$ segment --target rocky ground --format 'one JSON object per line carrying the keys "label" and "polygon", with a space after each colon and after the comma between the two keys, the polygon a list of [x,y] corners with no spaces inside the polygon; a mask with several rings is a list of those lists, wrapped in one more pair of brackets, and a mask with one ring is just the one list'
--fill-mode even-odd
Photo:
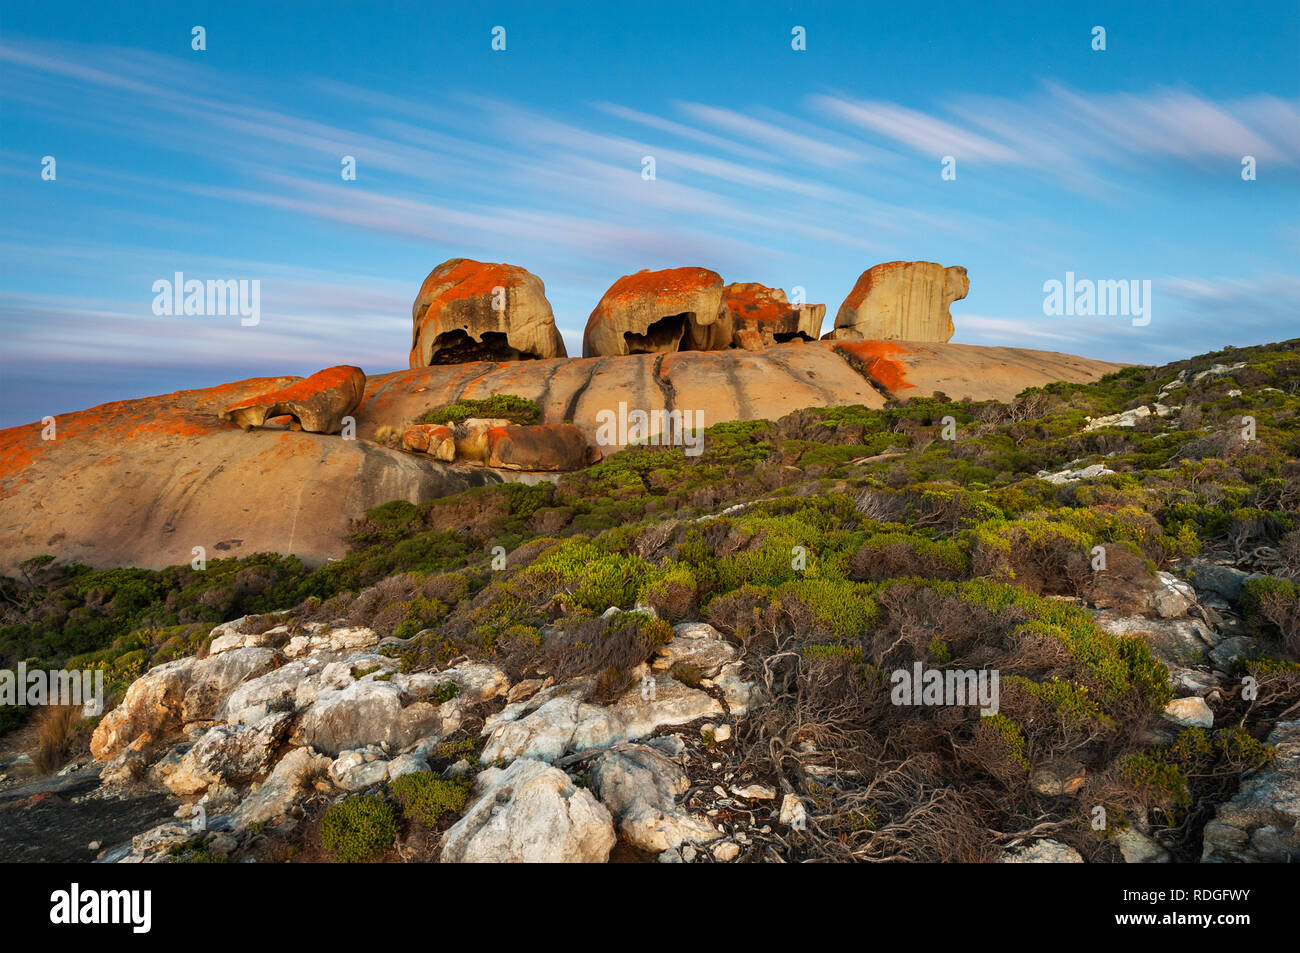
{"label": "rocky ground", "polygon": [[[244,618],[215,628],[205,652],[158,666],[139,679],[98,725],[90,746],[98,761],[75,759],[56,776],[22,782],[22,764],[10,761],[0,794],[0,851],[9,860],[151,862],[178,859],[320,859],[319,818],[329,805],[356,793],[383,796],[393,781],[416,772],[473,780],[472,793],[456,821],[385,858],[450,862],[654,860],[672,863],[778,861],[798,858],[806,828],[819,822],[816,803],[781,777],[755,766],[737,741],[768,702],[767,688],[753,675],[766,667],[705,622],[678,623],[671,639],[633,673],[633,685],[608,704],[588,701],[593,679],[510,679],[496,665],[462,660],[437,671],[407,671],[401,658],[409,643],[356,627],[261,625]],[[1153,640],[1178,692],[1151,735],[1168,740],[1183,726],[1212,728],[1225,710],[1233,659],[1260,651],[1231,606],[1251,573],[1198,558],[1179,568],[1194,584],[1165,572],[1138,612],[1099,611],[1099,625],[1116,635],[1142,630]],[[1300,858],[1300,720],[1278,723],[1267,740],[1278,752],[1270,767],[1250,774],[1204,823],[1202,858],[1207,861],[1277,861]],[[1117,859],[1133,863],[1168,862],[1180,850],[1146,823],[1136,823],[1116,839]],[[1051,837],[1022,837],[1004,845],[1003,862],[1081,862],[1079,851]],[[1039,771],[1029,779],[1046,805],[1073,793],[1068,772]],[[838,768],[827,764],[811,772],[833,784]],[[690,684],[671,673],[690,672]]]}

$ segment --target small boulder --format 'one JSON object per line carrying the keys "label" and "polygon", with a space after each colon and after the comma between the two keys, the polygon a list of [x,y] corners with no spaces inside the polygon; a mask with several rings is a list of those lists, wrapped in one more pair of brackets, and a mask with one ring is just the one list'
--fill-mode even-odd
{"label": "small boulder", "polygon": [[341,689],[331,687],[322,689],[316,700],[303,714],[294,739],[295,743],[309,745],[325,753],[336,753],[370,744],[384,744],[401,748],[441,728],[442,722],[440,706],[423,701],[411,701],[395,681],[380,681],[364,678],[352,682]]}
{"label": "small boulder", "polygon": [[720,863],[727,863],[732,861],[741,854],[739,845],[731,841],[723,841],[714,847],[712,853],[715,860]]}
{"label": "small boulder", "polygon": [[1264,577],[1262,573],[1249,573],[1231,566],[1217,564],[1204,559],[1196,558],[1187,562],[1183,571],[1188,579],[1196,589],[1209,592],[1233,602],[1240,598],[1245,583],[1251,579]]}
{"label": "small boulder", "polygon": [[1168,863],[1171,859],[1168,851],[1151,837],[1129,826],[1115,835],[1115,842],[1120,851],[1125,863]]}
{"label": "small boulder", "polygon": [[242,830],[255,823],[265,824],[286,816],[298,803],[304,794],[313,787],[315,781],[324,776],[331,766],[331,759],[304,746],[292,750],[280,760],[265,781],[242,802],[232,816],[232,828]]}
{"label": "small boulder", "polygon": [[682,622],[673,626],[673,638],[657,649],[651,664],[654,671],[670,671],[675,665],[691,666],[703,677],[715,677],[723,666],[735,660],[739,651],[730,643],[711,625],[701,622]]}
{"label": "small boulder", "polygon": [[646,745],[621,744],[602,754],[592,762],[590,773],[593,786],[601,802],[611,811],[626,841],[646,851],[662,852],[687,842],[700,843],[716,839],[721,835],[705,818],[693,815],[677,805],[677,798],[689,790],[690,782],[684,770],[664,754]]}
{"label": "small boulder", "polygon": [[247,782],[269,771],[278,747],[288,735],[292,716],[287,713],[277,713],[267,717],[255,727],[221,724],[209,728],[186,753],[175,770],[168,775],[164,783],[173,793],[184,796],[200,794],[212,784],[232,785]]}
{"label": "small boulder", "polygon": [[618,743],[648,737],[659,727],[686,724],[701,718],[723,715],[722,704],[705,692],[691,688],[673,679],[659,679],[652,697],[644,697],[639,685],[633,686],[611,706],[584,703],[573,690],[577,685],[562,686],[560,691],[543,691],[524,702],[508,706],[501,712],[488,718],[483,731],[488,738],[480,758],[486,762],[524,757],[550,761],[567,753],[611,746]]}
{"label": "small boulder", "polygon": [[578,470],[599,459],[599,452],[588,444],[584,432],[574,425],[513,425],[491,428],[487,433],[487,466],[511,470],[556,472]]}
{"label": "small boulder", "polygon": [[381,783],[389,778],[390,763],[386,760],[378,757],[368,757],[363,750],[350,750],[342,753],[330,766],[329,775],[332,781],[341,788],[348,791],[360,791]]}
{"label": "small boulder", "polygon": [[402,435],[402,449],[414,452],[425,453],[441,461],[448,462],[454,460],[456,452],[454,431],[451,427],[435,424],[418,424],[407,428]]}
{"label": "small boulder", "polygon": [[1215,715],[1203,697],[1197,696],[1183,698],[1174,699],[1167,704],[1164,711],[1164,716],[1167,720],[1180,727],[1190,727],[1213,728]]}
{"label": "small boulder", "polygon": [[998,860],[999,863],[1083,863],[1083,858],[1076,850],[1061,842],[1050,839],[1042,839],[1027,845],[1021,845],[1007,849]]}
{"label": "small boulder", "polygon": [[1046,762],[1035,768],[1030,777],[1030,784],[1035,792],[1045,796],[1070,796],[1076,794],[1082,787],[1086,778],[1086,770],[1079,762],[1068,759],[1058,759]]}
{"label": "small boulder", "polygon": [[779,823],[795,830],[802,830],[806,827],[807,811],[802,799],[792,793],[786,793],[783,798],[779,813]]}

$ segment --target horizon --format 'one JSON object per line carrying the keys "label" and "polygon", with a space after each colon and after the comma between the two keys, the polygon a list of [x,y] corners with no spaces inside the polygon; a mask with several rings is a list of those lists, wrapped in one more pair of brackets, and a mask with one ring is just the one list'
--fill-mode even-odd
{"label": "horizon", "polygon": [[[520,265],[541,278],[571,357],[579,356],[586,317],[616,278],[639,270],[701,265],[728,281],[807,289],[806,301],[827,305],[823,334],[862,271],[886,260],[926,260],[968,268],[971,293],[953,305],[954,343],[1027,347],[1125,363],[1160,364],[1212,350],[1295,338],[1300,271],[1300,77],[1294,69],[1300,19],[1274,17],[1275,5],[1103,4],[1003,5],[989,11],[940,3],[926,19],[891,7],[671,3],[599,12],[503,2],[484,14],[455,8],[277,8],[241,3],[195,15],[145,3],[123,13],[70,3],[54,19],[34,9],[6,9],[0,43],[6,259],[0,313],[7,344],[0,362],[0,428],[114,401],[350,363],[374,375],[407,367],[413,298],[431,268],[454,256]],[[261,321],[154,314],[154,283],[180,272],[190,279],[260,281]],[[1146,318],[1048,313],[1046,283],[1074,280],[1148,282]],[[204,26],[205,50],[191,49],[193,26]],[[492,50],[493,27],[504,26],[506,50]],[[345,155],[355,157],[356,180],[340,176]],[[1094,50],[1093,26],[1105,26],[1106,50]],[[806,50],[792,50],[793,28],[804,27]],[[943,179],[945,155],[955,159],[956,178]],[[42,178],[45,156],[55,159],[55,178]],[[1243,157],[1253,157],[1254,180],[1243,178]]]}

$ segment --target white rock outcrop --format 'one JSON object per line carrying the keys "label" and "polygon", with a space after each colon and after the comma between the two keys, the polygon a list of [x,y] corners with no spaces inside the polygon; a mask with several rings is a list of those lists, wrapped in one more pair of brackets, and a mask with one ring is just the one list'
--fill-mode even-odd
{"label": "white rock outcrop", "polygon": [[444,835],[440,860],[445,863],[604,863],[617,840],[610,812],[587,790],[576,786],[566,773],[541,761],[521,758],[504,769],[490,768],[477,775],[474,799],[462,816]]}

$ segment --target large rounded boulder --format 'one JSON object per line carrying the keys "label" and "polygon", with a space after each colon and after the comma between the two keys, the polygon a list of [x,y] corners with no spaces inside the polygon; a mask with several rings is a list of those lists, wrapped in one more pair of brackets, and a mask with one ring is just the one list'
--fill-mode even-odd
{"label": "large rounded boulder", "polygon": [[965,298],[970,289],[966,268],[958,266],[947,267],[931,262],[894,261],[873,266],[862,274],[837,313],[834,330],[826,336],[831,339],[852,341],[893,340],[946,344],[953,336],[954,326],[949,309],[952,302]]}
{"label": "large rounded boulder", "polygon": [[412,306],[413,336],[409,362],[411,368],[479,361],[511,361],[564,357],[568,356],[541,279],[521,267],[456,258],[438,265],[425,280]]}
{"label": "large rounded boulder", "polygon": [[827,307],[823,304],[805,304],[793,305],[789,302],[783,289],[769,287],[756,283],[734,283],[724,287],[724,300],[733,321],[733,345],[748,350],[757,350],[774,344],[795,341],[814,341],[819,338],[821,325]]}
{"label": "large rounded boulder", "polygon": [[604,295],[589,318],[584,335],[583,357],[727,349],[732,341],[731,317],[723,297],[723,281],[716,272],[695,266],[655,271],[645,270],[619,278]]}

